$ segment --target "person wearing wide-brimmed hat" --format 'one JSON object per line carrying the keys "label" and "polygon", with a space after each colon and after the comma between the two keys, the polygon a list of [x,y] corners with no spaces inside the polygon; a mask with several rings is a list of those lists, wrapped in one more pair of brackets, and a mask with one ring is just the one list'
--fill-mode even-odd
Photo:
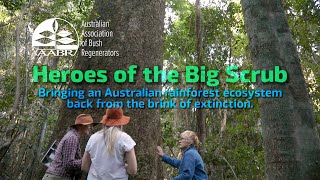
{"label": "person wearing wide-brimmed hat", "polygon": [[89,135],[90,129],[90,125],[95,124],[90,114],[80,114],[76,119],[74,124],[69,127],[68,131],[60,141],[55,153],[55,157],[53,161],[48,168],[42,180],[64,180],[77,179],[77,175],[81,175],[81,170],[82,156],[80,150],[80,136]]}
{"label": "person wearing wide-brimmed hat", "polygon": [[122,180],[128,180],[128,174],[132,175],[136,174],[137,170],[137,165],[134,147],[136,144],[132,138],[126,133],[122,131],[120,127],[129,123],[130,117],[124,116],[123,114],[123,110],[119,108],[106,109],[106,113],[103,117],[100,123],[103,125],[103,129],[97,132],[91,136],[86,146],[81,168],[84,171],[88,172],[87,180],[109,180],[113,179]]}

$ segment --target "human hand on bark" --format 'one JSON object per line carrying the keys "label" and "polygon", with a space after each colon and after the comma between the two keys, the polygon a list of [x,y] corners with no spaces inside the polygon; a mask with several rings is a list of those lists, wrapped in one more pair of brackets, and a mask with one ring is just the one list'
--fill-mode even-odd
{"label": "human hand on bark", "polygon": [[164,153],[162,148],[159,146],[157,146],[157,150],[158,150],[157,154],[161,156],[165,155],[165,153]]}

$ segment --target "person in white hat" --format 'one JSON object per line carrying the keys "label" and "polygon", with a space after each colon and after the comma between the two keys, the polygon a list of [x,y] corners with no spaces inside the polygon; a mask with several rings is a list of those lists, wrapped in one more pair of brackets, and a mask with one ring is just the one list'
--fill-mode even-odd
{"label": "person in white hat", "polygon": [[42,180],[60,180],[81,179],[81,168],[82,156],[80,150],[80,136],[89,135],[90,131],[90,125],[95,124],[90,114],[80,114],[76,119],[74,125],[71,125],[68,131],[61,140],[56,150],[54,159],[48,168]]}
{"label": "person in white hat", "polygon": [[87,180],[110,180],[114,179],[121,180],[128,180],[128,174],[132,175],[136,174],[137,170],[137,163],[134,148],[136,144],[132,138],[126,133],[121,131],[121,126],[129,123],[130,117],[124,116],[123,114],[123,110],[119,108],[112,108],[106,110],[106,114],[104,115],[100,124],[104,125],[103,129],[97,132],[91,136],[86,146],[81,168],[83,171],[88,172]]}

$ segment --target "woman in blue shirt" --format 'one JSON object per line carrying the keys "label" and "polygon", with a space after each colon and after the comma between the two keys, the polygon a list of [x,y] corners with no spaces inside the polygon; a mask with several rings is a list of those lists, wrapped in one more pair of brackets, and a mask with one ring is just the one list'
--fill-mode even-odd
{"label": "woman in blue shirt", "polygon": [[164,153],[161,147],[159,146],[157,147],[158,151],[157,153],[162,157],[162,161],[166,162],[167,163],[176,168],[179,168],[179,175],[171,179],[172,180],[207,180],[208,176],[205,170],[203,161],[201,157],[196,148],[199,144],[200,143],[198,138],[196,134],[192,131],[186,131],[180,134],[179,147],[182,151],[183,152],[181,160],[179,159],[173,158],[166,155]]}

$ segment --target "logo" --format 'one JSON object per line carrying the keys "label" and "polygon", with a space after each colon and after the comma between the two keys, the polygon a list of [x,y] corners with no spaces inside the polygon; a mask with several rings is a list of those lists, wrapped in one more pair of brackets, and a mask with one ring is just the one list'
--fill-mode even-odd
{"label": "logo", "polygon": [[63,19],[57,18],[52,18],[44,21],[40,24],[38,26],[35,30],[32,37],[32,46],[38,48],[37,52],[37,56],[74,56],[78,50],[79,44],[79,39],[78,34],[74,26],[67,21]]}

